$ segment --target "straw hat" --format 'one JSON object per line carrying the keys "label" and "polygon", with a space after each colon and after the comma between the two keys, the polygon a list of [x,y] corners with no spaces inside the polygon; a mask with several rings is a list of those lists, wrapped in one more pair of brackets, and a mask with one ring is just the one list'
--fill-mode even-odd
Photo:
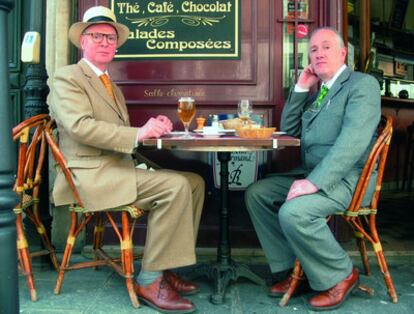
{"label": "straw hat", "polygon": [[76,47],[80,48],[80,37],[86,28],[92,25],[97,24],[109,24],[113,26],[116,30],[118,35],[117,47],[119,47],[126,42],[127,38],[128,40],[129,31],[128,27],[122,24],[116,22],[116,18],[114,13],[108,8],[103,6],[95,6],[90,8],[84,13],[83,17],[83,21],[75,23],[70,27],[69,32],[69,38]]}

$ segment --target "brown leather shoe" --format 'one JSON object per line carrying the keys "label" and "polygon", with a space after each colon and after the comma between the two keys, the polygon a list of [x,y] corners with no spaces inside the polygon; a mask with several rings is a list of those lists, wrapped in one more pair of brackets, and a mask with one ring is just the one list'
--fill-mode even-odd
{"label": "brown leather shoe", "polygon": [[135,287],[135,290],[139,299],[149,306],[153,308],[162,313],[193,313],[196,309],[195,305],[189,300],[183,298],[178,294],[176,290],[172,288],[166,280],[161,275],[156,281],[151,284],[147,286],[141,286],[137,284]]}
{"label": "brown leather shoe", "polygon": [[311,298],[309,301],[310,308],[317,311],[326,310],[330,310],[338,308],[346,299],[350,292],[358,286],[359,282],[359,274],[358,270],[354,267],[350,275],[342,281],[333,287]]}
{"label": "brown leather shoe", "polygon": [[182,295],[191,295],[199,292],[199,288],[197,284],[193,283],[194,282],[187,281],[181,278],[176,274],[171,271],[167,270],[163,272],[164,276],[164,278],[174,289]]}
{"label": "brown leather shoe", "polygon": [[[280,297],[284,295],[287,291],[290,286],[291,283],[293,278],[290,274],[287,278],[282,281],[276,283],[270,287],[268,295],[271,297]],[[304,293],[310,290],[309,284],[307,279],[304,275],[303,277],[299,278],[299,281],[295,291],[293,295],[297,295],[303,293]]]}

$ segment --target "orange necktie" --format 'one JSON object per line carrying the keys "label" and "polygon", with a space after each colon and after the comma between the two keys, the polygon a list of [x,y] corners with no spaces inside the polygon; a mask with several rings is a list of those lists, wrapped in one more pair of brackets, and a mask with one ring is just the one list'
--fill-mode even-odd
{"label": "orange necktie", "polygon": [[113,99],[115,102],[115,97],[112,86],[111,81],[107,74],[103,74],[99,76],[99,77],[102,82],[108,93]]}

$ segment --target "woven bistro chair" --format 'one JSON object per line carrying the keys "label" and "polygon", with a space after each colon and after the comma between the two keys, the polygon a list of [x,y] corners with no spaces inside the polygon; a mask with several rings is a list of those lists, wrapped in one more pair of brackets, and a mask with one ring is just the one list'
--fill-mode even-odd
{"label": "woven bistro chair", "polygon": [[[91,267],[95,268],[105,265],[110,266],[120,275],[125,278],[128,292],[132,304],[136,309],[140,306],[134,288],[134,265],[133,244],[132,240],[134,228],[136,220],[144,214],[144,211],[133,205],[129,205],[98,211],[91,211],[85,208],[73,180],[71,169],[67,165],[65,158],[60,150],[55,137],[56,124],[52,119],[47,125],[45,130],[46,138],[53,156],[60,169],[63,173],[77,203],[69,205],[69,210],[71,214],[71,224],[64,253],[59,272],[54,292],[58,294],[60,293],[66,271],[86,268]],[[70,260],[72,252],[76,239],[79,234],[93,218],[95,218],[94,239],[93,245],[94,261],[82,262],[70,265]],[[121,257],[116,259],[111,257],[103,250],[104,222],[105,217],[109,222],[120,241]],[[120,213],[121,217],[121,229],[116,223],[114,217],[114,213]],[[128,217],[132,217],[132,222]]]}
{"label": "woven bistro chair", "polygon": [[[359,249],[366,275],[370,275],[371,271],[365,244],[365,239],[370,242],[376,255],[378,264],[382,273],[391,299],[393,303],[397,303],[398,299],[391,275],[389,271],[376,225],[376,216],[378,212],[377,208],[382,182],[385,165],[393,131],[392,120],[391,116],[382,116],[378,129],[378,137],[365,164],[351,202],[347,211],[335,214],[340,216],[352,227],[356,239],[356,243]],[[292,276],[292,280],[289,288],[280,301],[278,305],[285,306],[295,291],[299,282],[303,277],[303,270],[299,261],[296,259]],[[369,206],[365,207],[361,207],[361,203],[368,187],[371,176],[374,172],[377,167],[377,175],[376,188]],[[361,285],[360,288],[368,293],[372,294],[373,290]]]}
{"label": "woven bistro chair", "polygon": [[[26,277],[32,302],[37,300],[37,295],[32,270],[31,258],[36,256],[49,255],[51,262],[57,271],[59,267],[55,252],[39,214],[39,199],[40,187],[42,180],[41,173],[45,157],[46,147],[46,139],[43,131],[46,124],[50,119],[47,114],[39,114],[28,119],[15,126],[12,131],[13,140],[19,142],[19,148],[17,172],[14,190],[18,196],[19,202],[14,209],[16,216],[17,246],[19,265],[20,269]],[[29,252],[29,248],[23,224],[23,214],[34,224],[42,242],[44,249],[39,251]]]}

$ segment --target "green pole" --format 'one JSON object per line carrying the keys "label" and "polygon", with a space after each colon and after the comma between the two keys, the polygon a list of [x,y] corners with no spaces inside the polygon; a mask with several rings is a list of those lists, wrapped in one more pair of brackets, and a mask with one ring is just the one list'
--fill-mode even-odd
{"label": "green pole", "polygon": [[11,132],[12,128],[12,110],[9,93],[10,85],[9,86],[8,48],[7,16],[14,6],[14,0],[0,0],[0,48],[0,89],[0,150],[1,154],[0,163],[0,313],[19,313],[18,285],[17,264],[15,216],[12,210],[17,202],[17,198],[13,190],[16,156],[12,140]]}

